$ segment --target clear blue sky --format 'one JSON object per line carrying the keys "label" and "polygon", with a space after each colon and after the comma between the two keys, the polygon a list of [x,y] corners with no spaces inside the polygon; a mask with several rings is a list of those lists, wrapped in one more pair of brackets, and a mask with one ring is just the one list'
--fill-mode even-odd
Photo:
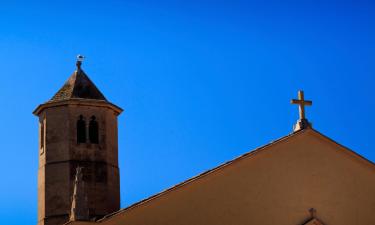
{"label": "clear blue sky", "polygon": [[37,119],[31,113],[35,107],[51,98],[75,69],[75,56],[80,53],[88,57],[82,67],[110,101],[124,108],[125,112],[119,118],[119,135],[121,182],[121,203],[123,207],[163,190],[175,184],[291,132],[292,126],[298,116],[297,107],[289,104],[290,99],[296,97],[298,89],[304,89],[306,98],[313,100],[314,105],[307,109],[307,115],[316,129],[374,162],[375,160],[374,126],[375,104],[373,91],[375,80],[375,6],[372,2],[348,1],[333,2],[323,1],[267,2],[235,1],[62,1],[58,3],[31,1],[0,1],[0,75],[2,84],[0,89],[2,126],[0,130],[2,159],[0,165],[2,173],[0,193],[2,223],[9,225],[36,224],[37,206],[38,128]]}

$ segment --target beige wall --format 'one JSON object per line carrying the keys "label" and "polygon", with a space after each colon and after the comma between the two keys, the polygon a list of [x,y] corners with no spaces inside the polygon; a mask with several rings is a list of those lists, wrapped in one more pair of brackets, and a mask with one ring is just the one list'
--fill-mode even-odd
{"label": "beige wall", "polygon": [[327,225],[366,225],[375,224],[375,166],[310,129],[298,133],[290,137],[270,145],[264,149],[213,172],[147,202],[126,210],[100,222],[104,225],[236,225],[244,224],[261,225],[300,225],[309,218],[308,209],[313,208],[317,209],[317,217]]}

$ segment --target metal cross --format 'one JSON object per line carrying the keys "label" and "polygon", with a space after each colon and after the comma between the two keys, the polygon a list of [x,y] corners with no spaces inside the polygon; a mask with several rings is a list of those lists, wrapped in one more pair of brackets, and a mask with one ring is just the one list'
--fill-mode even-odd
{"label": "metal cross", "polygon": [[304,98],[304,93],[301,89],[299,92],[298,90],[298,99],[293,99],[291,100],[291,104],[298,104],[299,106],[299,110],[300,120],[305,120],[305,106],[310,106],[312,105],[312,101],[306,100]]}
{"label": "metal cross", "polygon": [[315,218],[316,216],[316,211],[317,213],[316,209],[312,208],[310,208],[309,211],[311,218]]}

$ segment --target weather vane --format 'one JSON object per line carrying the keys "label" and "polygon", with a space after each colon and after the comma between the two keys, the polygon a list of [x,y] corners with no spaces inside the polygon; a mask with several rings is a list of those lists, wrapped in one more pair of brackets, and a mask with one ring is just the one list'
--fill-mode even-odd
{"label": "weather vane", "polygon": [[84,61],[85,57],[84,56],[79,54],[78,56],[77,54],[77,60],[76,64],[77,68],[77,71],[80,71],[81,69],[82,62]]}

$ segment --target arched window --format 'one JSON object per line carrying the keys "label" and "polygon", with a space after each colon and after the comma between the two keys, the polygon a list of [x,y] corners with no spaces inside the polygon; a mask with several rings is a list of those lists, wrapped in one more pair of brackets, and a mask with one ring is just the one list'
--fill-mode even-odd
{"label": "arched window", "polygon": [[86,141],[86,124],[84,120],[82,114],[81,116],[80,114],[79,119],[77,122],[77,143],[85,143]]}
{"label": "arched window", "polygon": [[89,124],[89,137],[90,143],[97,144],[99,143],[99,138],[98,123],[95,116],[92,116]]}

